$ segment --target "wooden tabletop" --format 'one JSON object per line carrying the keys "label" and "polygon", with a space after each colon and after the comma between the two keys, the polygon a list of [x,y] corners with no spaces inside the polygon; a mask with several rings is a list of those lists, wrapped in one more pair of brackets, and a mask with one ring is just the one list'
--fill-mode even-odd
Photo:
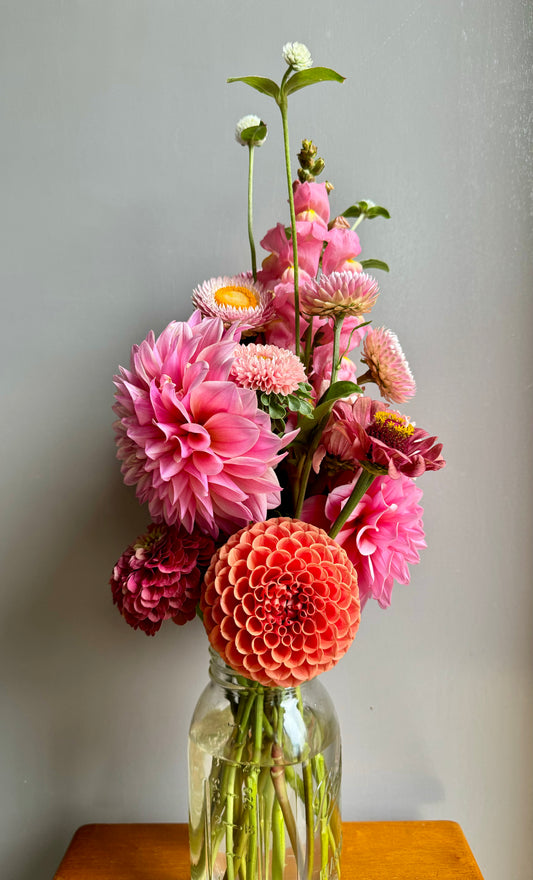
{"label": "wooden tabletop", "polygon": [[[448,821],[410,821],[404,822],[343,822],[342,880],[471,880],[484,880],[459,825]],[[77,830],[53,880],[189,880],[188,830],[186,824],[87,824]]]}

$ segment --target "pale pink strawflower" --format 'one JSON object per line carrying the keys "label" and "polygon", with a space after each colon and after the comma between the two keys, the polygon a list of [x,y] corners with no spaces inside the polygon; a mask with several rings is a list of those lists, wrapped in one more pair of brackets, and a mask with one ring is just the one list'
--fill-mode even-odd
{"label": "pale pink strawflower", "polygon": [[362,361],[368,366],[368,371],[359,380],[363,385],[367,380],[377,384],[383,397],[390,402],[402,403],[413,397],[416,391],[416,384],[396,334],[389,330],[383,327],[375,329],[370,328],[363,342]]}
{"label": "pale pink strawflower", "polygon": [[215,537],[220,530],[228,535],[248,521],[265,519],[267,510],[279,504],[281,489],[274,469],[281,459],[280,450],[292,437],[281,439],[272,431],[269,416],[258,408],[256,394],[249,389],[239,388],[229,378],[237,336],[235,328],[225,331],[220,318],[203,319],[197,311],[187,323],[171,322],[156,340],[152,332],[141,345],[132,347],[131,370],[121,369],[116,378],[115,431],[125,484],[135,485],[139,501],[148,503],[153,520],[180,523],[190,533],[196,526]]}
{"label": "pale pink strawflower", "polygon": [[232,536],[216,553],[205,576],[201,602],[204,623],[211,645],[234,671],[266,686],[293,687],[334,666],[349,648],[361,621],[356,572],[345,551],[319,527],[286,517],[280,517],[248,526]]}
{"label": "pale pink strawflower", "polygon": [[[419,550],[426,547],[422,518],[423,510],[419,503],[422,493],[411,478],[400,475],[399,479],[394,480],[385,475],[376,477],[363,497],[348,518],[336,538],[356,568],[362,608],[369,598],[375,598],[383,609],[390,605],[391,593],[394,583],[408,584],[410,579],[409,565],[419,563]],[[302,513],[302,518],[315,523],[328,531],[340,513],[351,493],[355,482],[336,487],[327,497],[323,495],[311,497],[305,501]]]}
{"label": "pale pink strawflower", "polygon": [[239,386],[255,390],[259,390],[268,394],[274,393],[286,396],[297,390],[300,383],[305,383],[307,379],[304,367],[300,359],[291,351],[272,345],[256,344],[252,343],[248,345],[238,345],[235,351],[235,358],[231,371],[231,376]]}
{"label": "pale pink strawflower", "polygon": [[254,283],[252,273],[244,273],[233,277],[225,276],[209,279],[194,289],[192,299],[194,304],[205,317],[219,317],[226,327],[237,323],[245,336],[248,332],[258,333],[273,315],[273,292],[258,281]]}
{"label": "pale pink strawflower", "polygon": [[139,537],[121,556],[114,568],[110,582],[114,601],[125,620],[135,629],[139,628],[149,635],[154,635],[159,629],[163,621],[169,619],[180,625],[194,618],[200,597],[201,585],[201,567],[206,568],[215,549],[213,540],[198,532],[190,534],[180,527],[152,523],[145,534]]}
{"label": "pale pink strawflower", "polygon": [[379,294],[378,281],[365,273],[344,272],[334,272],[329,275],[322,275],[319,281],[309,282],[302,286],[301,297],[301,308],[303,313],[310,316],[328,317],[345,316],[360,316],[370,311],[374,305]]}

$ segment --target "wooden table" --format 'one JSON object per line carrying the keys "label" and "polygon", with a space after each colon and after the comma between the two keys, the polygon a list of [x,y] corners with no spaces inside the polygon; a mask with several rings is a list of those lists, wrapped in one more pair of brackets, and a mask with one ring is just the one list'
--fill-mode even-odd
{"label": "wooden table", "polygon": [[[394,822],[343,822],[342,880],[484,880],[459,825],[448,821],[400,821]],[[188,830],[186,824],[89,824],[77,830],[53,880],[189,880]]]}

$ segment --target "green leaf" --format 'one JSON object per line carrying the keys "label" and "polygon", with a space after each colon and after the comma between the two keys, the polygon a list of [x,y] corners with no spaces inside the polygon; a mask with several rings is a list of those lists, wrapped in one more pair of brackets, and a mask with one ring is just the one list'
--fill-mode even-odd
{"label": "green leaf", "polygon": [[384,262],[379,260],[373,259],[369,259],[360,262],[364,270],[369,269],[380,269],[384,271],[389,272],[389,266]]}
{"label": "green leaf", "polygon": [[314,67],[295,73],[286,83],[284,87],[284,91],[286,95],[291,94],[298,90],[318,82],[329,81],[344,82],[345,78],[330,68],[318,67]]}
{"label": "green leaf", "polygon": [[317,409],[325,403],[330,401],[334,402],[339,399],[348,397],[355,393],[360,393],[362,389],[357,384],[347,380],[340,380],[331,385],[321,397],[318,403]]}
{"label": "green leaf", "polygon": [[387,209],[381,206],[375,205],[373,203],[363,200],[358,203],[351,206],[343,212],[342,216],[349,218],[358,218],[363,213],[367,219],[372,219],[378,216],[381,216],[387,219],[390,219],[390,214]]}
{"label": "green leaf", "polygon": [[248,76],[246,77],[233,77],[227,79],[227,83],[240,82],[247,84],[261,93],[266,94],[272,97],[277,101],[279,96],[279,87],[275,82],[268,78],[253,76]]}
{"label": "green leaf", "polygon": [[285,407],[274,401],[269,402],[269,414],[271,418],[277,419],[281,419],[285,417],[286,411]]}
{"label": "green leaf", "polygon": [[390,214],[387,209],[381,206],[375,205],[366,210],[366,216],[368,219],[372,219],[378,216],[381,216],[387,219],[390,219]]}
{"label": "green leaf", "polygon": [[261,124],[244,129],[240,134],[241,139],[247,142],[252,142],[262,140],[266,137],[267,132],[267,128],[265,124],[261,123]]}

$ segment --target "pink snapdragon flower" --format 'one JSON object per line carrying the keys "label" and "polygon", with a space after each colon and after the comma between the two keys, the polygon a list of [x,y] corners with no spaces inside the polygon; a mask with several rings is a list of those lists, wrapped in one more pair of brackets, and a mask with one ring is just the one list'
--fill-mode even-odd
{"label": "pink snapdragon flower", "polygon": [[237,386],[229,378],[238,334],[234,328],[224,330],[222,320],[215,318],[202,320],[197,311],[187,323],[171,322],[156,340],[152,332],[142,343],[133,347],[130,371],[122,368],[116,378],[116,440],[125,484],[135,485],[139,501],[148,503],[153,520],[180,523],[190,533],[195,526],[216,537],[219,531],[230,533],[250,520],[264,520],[268,509],[279,504],[280,488],[274,469],[281,459],[280,452],[287,439],[282,440],[272,432],[269,417],[258,409],[255,392]]}
{"label": "pink snapdragon flower", "polygon": [[329,275],[333,272],[358,272],[362,271],[361,264],[354,259],[361,253],[361,247],[358,235],[349,228],[339,227],[333,227],[329,232],[328,243],[325,249],[322,260],[322,270],[325,275]]}
{"label": "pink snapdragon flower", "polygon": [[327,227],[330,214],[329,198],[325,184],[313,182],[303,182],[295,181],[293,184],[293,195],[296,220],[316,222]]}
{"label": "pink snapdragon flower", "polygon": [[114,601],[125,620],[135,629],[139,628],[149,635],[154,635],[159,629],[163,621],[169,619],[180,625],[194,618],[201,593],[201,567],[206,568],[215,549],[214,540],[196,531],[191,535],[180,526],[168,526],[164,523],[156,524],[152,523],[145,534],[141,536],[125,550],[115,566],[110,582]]}
{"label": "pink snapdragon flower", "polygon": [[325,453],[346,462],[359,463],[371,471],[387,474],[396,480],[402,473],[410,477],[418,476],[427,470],[438,470],[444,466],[445,462],[441,454],[442,444],[436,443],[437,438],[429,436],[426,432],[410,423],[406,417],[390,409],[388,405],[362,395],[352,404],[340,402],[335,405],[321,438],[321,443],[313,459],[313,465],[317,473]]}
{"label": "pink snapdragon flower", "polygon": [[[422,520],[423,510],[419,503],[422,493],[413,480],[401,474],[398,479],[392,479],[387,476],[377,476],[336,537],[337,542],[343,547],[357,570],[361,604],[362,608],[369,598],[375,598],[383,609],[390,605],[391,593],[394,583],[408,584],[410,579],[409,565],[419,563],[419,550],[426,547]],[[348,484],[338,486],[327,496],[323,495],[311,497],[304,502],[302,519],[312,522],[327,531],[331,528],[351,494],[355,481]]]}
{"label": "pink snapdragon flower", "polygon": [[[279,222],[276,227],[270,229],[260,243],[263,248],[271,252],[263,261],[262,268],[257,274],[258,281],[264,285],[275,283],[290,281],[294,279],[294,263],[292,242],[287,238],[284,225]],[[297,225],[298,260],[299,276],[302,281],[308,278],[313,278],[317,273],[324,237],[328,232],[321,225],[303,221]]]}

